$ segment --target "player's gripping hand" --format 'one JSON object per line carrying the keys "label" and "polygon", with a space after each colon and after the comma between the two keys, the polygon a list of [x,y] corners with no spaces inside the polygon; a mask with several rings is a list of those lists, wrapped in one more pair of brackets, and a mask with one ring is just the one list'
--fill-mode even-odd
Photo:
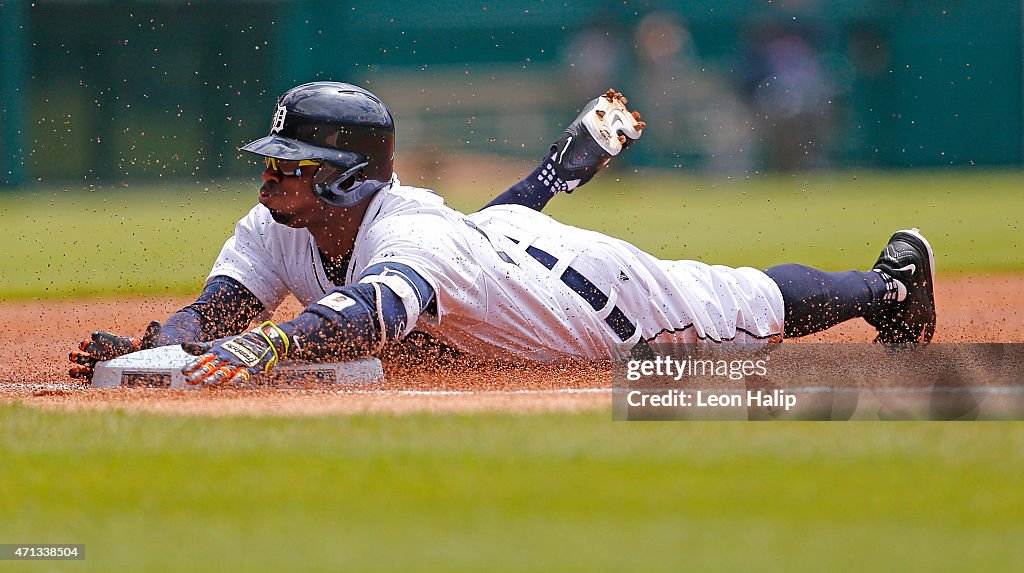
{"label": "player's gripping hand", "polygon": [[181,368],[187,383],[191,385],[216,385],[242,383],[249,381],[253,376],[267,373],[276,364],[287,357],[291,349],[292,344],[287,335],[273,322],[267,321],[251,331],[243,334],[222,339],[213,343],[181,345],[186,351],[199,356]]}
{"label": "player's gripping hand", "polygon": [[70,352],[69,360],[72,364],[69,370],[69,374],[72,378],[91,379],[97,362],[108,360],[137,351],[154,347],[154,343],[161,331],[161,324],[157,321],[152,321],[147,327],[145,334],[141,338],[125,337],[102,331],[94,331],[90,337],[79,342],[78,349]]}

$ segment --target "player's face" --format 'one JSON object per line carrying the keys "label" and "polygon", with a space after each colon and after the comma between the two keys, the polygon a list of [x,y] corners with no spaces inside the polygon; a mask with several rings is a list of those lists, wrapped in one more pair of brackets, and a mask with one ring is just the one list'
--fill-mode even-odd
{"label": "player's face", "polygon": [[327,221],[329,206],[322,202],[313,191],[312,179],[317,169],[316,165],[302,165],[297,161],[277,161],[268,163],[263,173],[263,184],[260,190],[259,202],[269,209],[275,221],[293,228],[304,228]]}

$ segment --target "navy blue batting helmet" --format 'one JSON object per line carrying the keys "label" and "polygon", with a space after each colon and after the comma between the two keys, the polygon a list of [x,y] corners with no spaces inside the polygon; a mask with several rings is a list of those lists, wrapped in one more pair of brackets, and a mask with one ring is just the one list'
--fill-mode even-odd
{"label": "navy blue batting helmet", "polygon": [[390,183],[392,179],[395,138],[394,122],[389,110],[377,96],[362,88],[341,82],[314,82],[291,88],[279,98],[269,135],[245,145],[241,150],[283,160],[323,160],[313,179],[314,190],[320,199],[331,205],[346,207],[359,203]]}

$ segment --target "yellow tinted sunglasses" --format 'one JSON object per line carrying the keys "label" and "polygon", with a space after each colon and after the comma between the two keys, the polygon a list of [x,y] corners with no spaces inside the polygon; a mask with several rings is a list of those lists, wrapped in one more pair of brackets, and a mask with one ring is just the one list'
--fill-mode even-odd
{"label": "yellow tinted sunglasses", "polygon": [[322,160],[301,160],[297,161],[291,160],[282,160],[272,157],[265,157],[265,163],[267,167],[273,171],[279,172],[285,176],[301,176],[302,172],[300,168],[308,166],[314,166],[318,167],[322,164]]}

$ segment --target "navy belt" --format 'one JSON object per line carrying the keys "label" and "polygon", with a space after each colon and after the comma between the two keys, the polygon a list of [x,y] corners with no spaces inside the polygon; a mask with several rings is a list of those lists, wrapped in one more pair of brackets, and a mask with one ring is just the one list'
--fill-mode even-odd
{"label": "navy belt", "polygon": [[[608,296],[602,292],[594,283],[570,266],[562,274],[560,279],[591,306],[597,312],[608,304]],[[616,305],[604,320],[622,341],[627,341],[635,334],[636,327]],[[552,255],[534,246],[526,247],[526,252],[544,266],[550,270],[557,264],[558,259]]]}

